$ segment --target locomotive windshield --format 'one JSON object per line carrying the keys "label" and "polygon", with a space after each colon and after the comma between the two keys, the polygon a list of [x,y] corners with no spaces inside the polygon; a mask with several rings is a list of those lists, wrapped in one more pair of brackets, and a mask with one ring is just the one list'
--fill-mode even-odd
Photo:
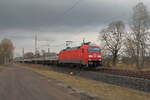
{"label": "locomotive windshield", "polygon": [[88,52],[100,52],[102,50],[99,48],[88,48]]}

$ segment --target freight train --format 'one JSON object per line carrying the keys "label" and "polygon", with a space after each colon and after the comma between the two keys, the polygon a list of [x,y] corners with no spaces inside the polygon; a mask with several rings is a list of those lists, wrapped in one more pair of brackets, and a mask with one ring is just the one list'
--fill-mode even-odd
{"label": "freight train", "polygon": [[101,49],[100,47],[95,45],[91,45],[88,43],[89,44],[84,44],[80,46],[76,47],[67,47],[67,48],[62,50],[59,54],[55,56],[45,57],[38,57],[28,58],[21,60],[17,60],[22,63],[24,62],[25,63],[30,63],[45,64],[49,64],[66,65],[76,65],[82,67],[91,67],[96,68],[94,67],[102,66],[102,56]]}

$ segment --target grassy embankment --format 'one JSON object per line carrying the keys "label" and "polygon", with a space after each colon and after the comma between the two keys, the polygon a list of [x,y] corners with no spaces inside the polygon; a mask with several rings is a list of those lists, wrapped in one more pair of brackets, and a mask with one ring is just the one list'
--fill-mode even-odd
{"label": "grassy embankment", "polygon": [[108,66],[105,65],[105,67],[113,69],[125,70],[138,71],[149,71],[150,73],[150,65],[146,65],[139,68],[135,66],[137,65],[133,64],[126,64],[118,63],[120,64],[116,64],[116,66],[114,66],[111,64]]}
{"label": "grassy embankment", "polygon": [[48,70],[40,69],[35,68],[27,66],[23,66],[23,68],[27,69],[45,76],[53,79],[60,80],[65,84],[79,89],[90,93],[95,94],[105,100],[150,100],[150,94],[143,92],[125,88],[113,85],[106,84],[104,83],[91,80],[86,79],[79,77],[73,76],[66,74],[56,72]]}

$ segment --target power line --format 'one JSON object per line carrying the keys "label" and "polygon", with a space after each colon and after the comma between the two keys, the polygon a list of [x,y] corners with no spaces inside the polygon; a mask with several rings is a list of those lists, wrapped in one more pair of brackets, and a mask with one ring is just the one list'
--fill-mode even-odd
{"label": "power line", "polygon": [[[78,6],[82,0],[76,0],[75,3],[74,2],[72,6],[71,6],[63,12],[57,15],[59,17],[56,17],[52,20],[61,21],[62,21],[62,20],[70,11],[71,13],[71,9],[72,11],[76,6],[77,8],[77,4]],[[58,31],[57,29],[56,33]]]}
{"label": "power line", "polygon": [[35,55],[37,51],[37,34],[35,34]]}
{"label": "power line", "polygon": [[[64,18],[62,17],[65,17],[65,15],[76,7],[82,0],[76,0],[74,4],[63,12],[62,13],[61,12],[59,16],[59,13],[57,16],[59,17],[56,17],[52,20],[60,21]],[[56,32],[60,31],[58,30],[58,29],[54,31]],[[42,32],[41,30],[40,32]]]}
{"label": "power line", "polygon": [[77,0],[72,6],[65,11],[64,12],[63,14],[62,12],[62,16],[63,16],[69,12],[77,6],[81,1],[82,0]]}

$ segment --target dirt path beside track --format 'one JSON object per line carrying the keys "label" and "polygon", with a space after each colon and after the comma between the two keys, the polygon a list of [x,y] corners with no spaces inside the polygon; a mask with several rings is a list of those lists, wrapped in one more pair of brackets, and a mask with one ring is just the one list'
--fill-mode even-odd
{"label": "dirt path beside track", "polygon": [[8,67],[4,70],[0,72],[0,100],[84,100],[84,98],[81,98],[81,96],[77,94],[72,95],[69,88],[65,88],[61,86],[57,85],[60,83],[58,81],[51,79],[45,77],[37,74],[31,71],[26,70],[18,67],[10,66],[6,66]]}

